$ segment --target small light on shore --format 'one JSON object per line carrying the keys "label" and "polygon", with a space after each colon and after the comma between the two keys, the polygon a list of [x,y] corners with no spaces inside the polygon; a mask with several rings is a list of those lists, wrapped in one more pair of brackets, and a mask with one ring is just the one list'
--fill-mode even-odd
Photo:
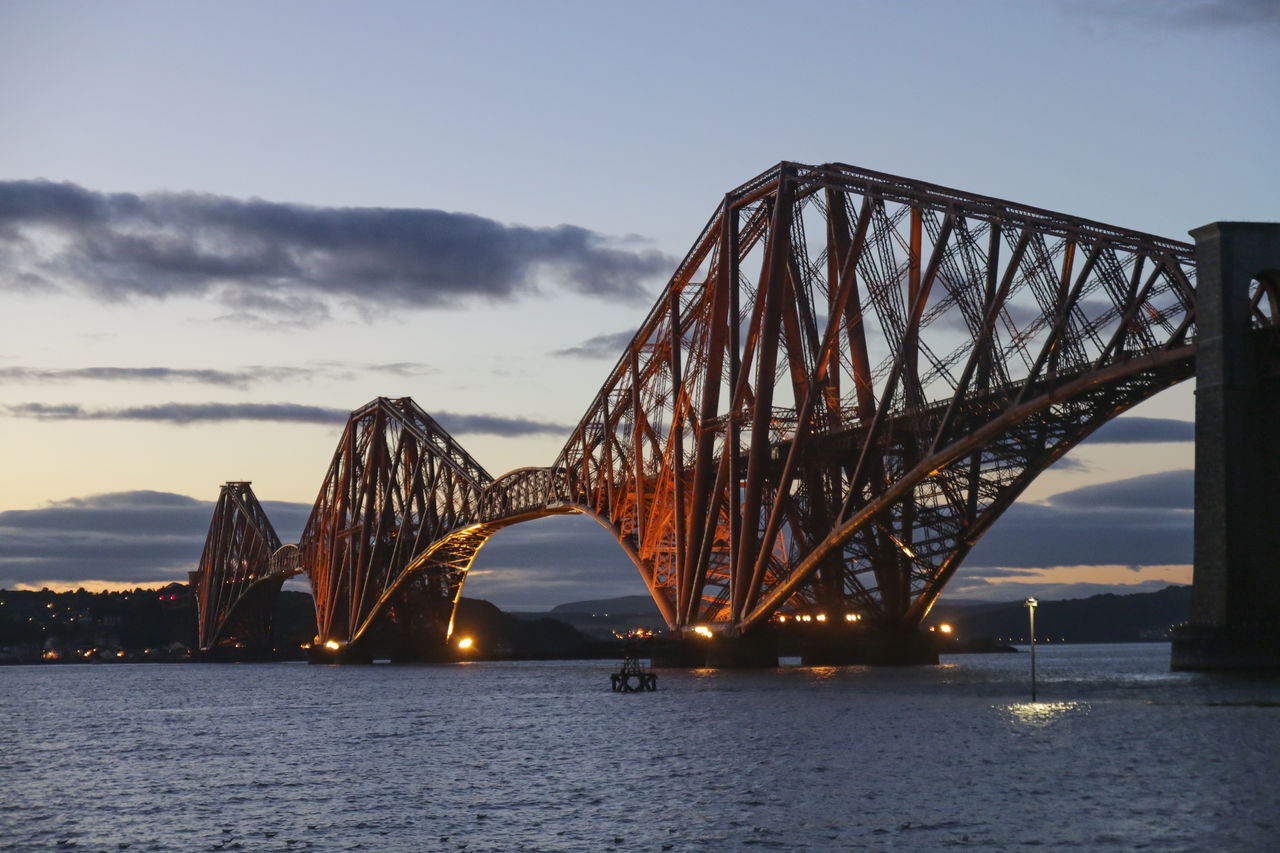
{"label": "small light on shore", "polygon": [[336,651],[340,648],[340,644],[334,640],[329,640],[324,643],[324,647],[332,651]]}
{"label": "small light on shore", "polygon": [[463,650],[470,649],[473,644],[472,638],[468,637],[464,637],[459,640],[457,646],[458,648]]}

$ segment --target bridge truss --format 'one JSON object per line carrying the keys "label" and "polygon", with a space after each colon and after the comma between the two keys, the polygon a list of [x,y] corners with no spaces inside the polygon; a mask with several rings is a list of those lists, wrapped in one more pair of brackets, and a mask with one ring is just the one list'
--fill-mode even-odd
{"label": "bridge truss", "polygon": [[816,167],[782,163],[726,195],[551,467],[515,470],[496,481],[412,400],[379,398],[351,415],[292,564],[307,573],[315,595],[319,638],[341,646],[373,633],[442,638],[467,571],[484,541],[503,526],[559,512],[588,512],[611,531],[636,565],[672,631],[710,630],[734,637],[786,616],[862,620],[888,631],[918,626],[975,542],[1038,475],[1108,419],[1193,374],[1196,295],[1191,245],[836,163]]}
{"label": "bridge truss", "polygon": [[466,529],[475,523],[484,488],[494,479],[432,418],[409,398],[378,398],[351,415],[301,538],[298,557],[310,580],[316,608],[319,640],[345,646],[367,635],[377,622],[393,653],[422,657],[443,642],[465,573],[482,541],[469,550],[448,547],[469,540]]}
{"label": "bridge truss", "polygon": [[244,649],[251,653],[262,653],[270,648],[272,613],[276,597],[284,581],[296,571],[294,560],[296,546],[282,544],[248,482],[228,482],[221,489],[198,569],[191,576],[197,623],[197,645],[202,652],[209,653],[220,647]]}
{"label": "bridge truss", "polygon": [[972,545],[1037,475],[1109,418],[1192,374],[1195,295],[1191,245],[842,165],[811,167],[783,163],[727,195],[554,464],[572,501],[609,522],[626,545],[670,625],[679,630],[701,625],[740,634],[780,614],[865,618],[885,626],[912,627],[923,618]]}

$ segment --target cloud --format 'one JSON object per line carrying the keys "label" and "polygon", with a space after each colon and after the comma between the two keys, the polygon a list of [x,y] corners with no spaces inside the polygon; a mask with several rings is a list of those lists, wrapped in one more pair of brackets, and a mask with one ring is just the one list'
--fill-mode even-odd
{"label": "cloud", "polygon": [[572,426],[517,417],[507,417],[495,415],[469,415],[440,411],[432,415],[452,435],[473,434],[487,434],[505,437],[513,437],[543,434],[549,434],[567,437],[572,430]]}
{"label": "cloud", "polygon": [[631,342],[637,333],[633,330],[595,336],[577,345],[553,351],[552,355],[568,357],[577,357],[595,359],[617,359]]}
{"label": "cloud", "polygon": [[1148,28],[1195,31],[1244,29],[1263,33],[1280,34],[1280,6],[1273,0],[1166,0],[1158,5],[1142,0],[1087,0],[1060,4],[1068,13],[1114,19]]}
{"label": "cloud", "polygon": [[[0,588],[54,584],[82,585],[94,580],[128,585],[186,581],[186,573],[196,568],[213,515],[215,503],[172,493],[140,490],[72,498],[35,509],[0,512]],[[541,609],[577,599],[646,593],[638,571],[608,532],[587,516],[569,516],[516,525],[499,533],[482,549],[464,589],[468,597],[485,597],[505,607]],[[283,542],[297,542],[312,507],[308,504],[263,500],[264,511]]]}
{"label": "cloud", "polygon": [[75,404],[50,405],[38,403],[20,403],[0,408],[0,412],[10,417],[34,419],[46,421],[89,420],[115,420],[157,422],[185,425],[196,423],[235,421],[263,421],[324,424],[345,423],[351,414],[346,410],[297,404],[277,403],[260,404],[254,403],[176,403],[103,409],[88,409]]}
{"label": "cloud", "polygon": [[327,317],[333,300],[348,300],[369,313],[375,308],[450,308],[476,299],[505,300],[536,292],[540,283],[552,281],[569,292],[601,298],[648,301],[643,283],[671,272],[675,260],[656,250],[636,248],[572,224],[538,228],[503,224],[477,215],[424,209],[326,208],[188,193],[104,194],[72,184],[41,181],[0,182],[0,266],[7,270],[0,289],[70,288],[104,301],[211,296],[233,310],[233,316],[310,324]]}
{"label": "cloud", "polygon": [[1136,510],[1140,511],[1169,509],[1190,511],[1194,509],[1194,469],[1183,469],[1145,475],[1081,487],[1054,495],[1049,500],[1050,506],[1056,509],[1083,510]]}
{"label": "cloud", "polygon": [[1107,422],[1086,439],[1090,445],[1109,443],[1135,443],[1190,442],[1195,440],[1195,422],[1173,419],[1130,416],[1122,416]]}
{"label": "cloud", "polygon": [[[163,423],[183,425],[237,421],[257,421],[330,425],[347,423],[350,416],[349,410],[288,403],[176,403],[100,409],[91,409],[75,404],[48,404],[29,402],[0,406],[0,416],[45,421],[87,421],[106,420]],[[519,417],[511,417],[489,414],[467,414],[439,411],[432,415],[451,435],[486,434],[507,437],[538,435],[568,436],[573,426]]]}
{"label": "cloud", "polygon": [[0,382],[19,383],[54,383],[80,381],[107,382],[176,382],[245,388],[254,383],[268,381],[284,381],[311,375],[311,370],[298,367],[257,367],[234,370],[214,369],[187,369],[163,367],[118,367],[46,368],[23,366],[0,367]]}
{"label": "cloud", "polygon": [[464,586],[463,595],[489,600],[500,607],[512,609],[541,610],[572,601],[648,593],[638,570],[612,535],[586,515],[565,515],[514,525],[498,533],[482,548]]}
{"label": "cloud", "polygon": [[382,364],[370,364],[363,366],[364,370],[372,372],[388,373],[393,375],[406,377],[437,373],[438,369],[432,366],[415,362],[397,362]]}
{"label": "cloud", "polygon": [[27,384],[44,384],[74,382],[148,383],[152,382],[201,384],[243,389],[260,383],[294,381],[323,375],[332,378],[350,379],[358,371],[404,377],[418,376],[438,372],[436,368],[422,363],[410,362],[356,365],[348,363],[325,362],[314,366],[248,366],[234,369],[100,366],[65,368],[52,368],[16,365],[0,368],[0,383]]}
{"label": "cloud", "polygon": [[[171,493],[140,490],[74,498],[35,509],[0,512],[0,588],[15,588],[18,584],[35,585],[97,581],[121,584],[144,584],[186,580],[186,572],[196,568],[213,515],[214,503]],[[283,541],[296,541],[310,511],[310,505],[266,501],[263,508]]]}
{"label": "cloud", "polygon": [[[1014,504],[978,544],[944,594],[950,597],[1017,598],[1022,592],[1049,597],[1077,597],[1084,586],[1061,582],[1060,566],[1129,569],[1138,585],[1164,585],[1151,578],[1151,567],[1187,566],[1191,561],[1192,514],[1188,494],[1191,471],[1174,471],[1080,488],[1055,495],[1048,504]],[[68,499],[36,509],[0,512],[0,587],[13,588],[16,584],[77,583],[94,580],[134,584],[183,580],[199,559],[215,503],[166,492],[132,491]],[[515,609],[543,609],[568,601],[646,593],[640,575],[614,538],[592,519],[578,514],[516,525],[499,533],[480,552],[464,592]],[[296,542],[311,508],[308,504],[263,500],[264,510],[284,542]]]}
{"label": "cloud", "polygon": [[1055,582],[1038,575],[1040,580],[1004,582],[997,584],[989,584],[981,578],[960,576],[953,579],[943,595],[948,602],[968,600],[973,601],[1020,601],[1032,596],[1044,601],[1087,598],[1094,595],[1147,593],[1160,591],[1179,581],[1163,578],[1142,580],[1135,583]]}
{"label": "cloud", "polygon": [[1186,565],[1192,562],[1193,522],[1193,471],[1182,469],[1087,486],[1054,495],[1046,504],[1014,503],[970,552],[963,565],[969,570],[980,569],[985,577],[1002,577],[1001,573],[1069,566],[1118,566]]}

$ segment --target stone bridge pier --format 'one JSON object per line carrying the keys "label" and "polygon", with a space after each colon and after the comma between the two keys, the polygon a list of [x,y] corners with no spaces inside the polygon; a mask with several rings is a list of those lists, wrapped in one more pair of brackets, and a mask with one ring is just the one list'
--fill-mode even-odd
{"label": "stone bridge pier", "polygon": [[1280,324],[1280,224],[1219,222],[1196,229],[1197,311],[1194,577],[1190,622],[1175,635],[1171,662],[1173,669],[1280,669]]}

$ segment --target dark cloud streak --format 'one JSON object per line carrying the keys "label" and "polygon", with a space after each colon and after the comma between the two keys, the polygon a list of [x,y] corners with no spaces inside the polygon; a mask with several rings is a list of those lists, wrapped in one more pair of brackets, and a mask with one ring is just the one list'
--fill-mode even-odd
{"label": "dark cloud streak", "polygon": [[[135,584],[170,581],[186,582],[186,572],[196,568],[213,514],[214,503],[172,493],[140,490],[67,499],[41,508],[0,512],[0,588],[11,588],[21,583],[39,586],[46,583],[96,581]],[[297,541],[311,508],[307,504],[272,501],[262,502],[273,527],[285,542]]]}
{"label": "dark cloud streak", "polygon": [[259,367],[236,370],[171,368],[167,367],[121,367],[43,368],[23,366],[0,367],[0,383],[53,383],[83,381],[106,382],[177,382],[243,388],[259,382],[292,380],[310,375],[311,371],[304,368],[276,367]]}
{"label": "dark cloud streak", "polygon": [[[176,403],[103,409],[89,409],[76,404],[48,404],[29,402],[0,407],[0,414],[10,417],[46,421],[99,421],[103,420],[163,423],[182,425],[239,421],[257,421],[330,425],[345,424],[351,415],[348,410],[288,403]],[[432,414],[453,435],[482,434],[510,437],[550,434],[566,436],[573,430],[570,425],[489,414],[465,414],[440,411]]]}
{"label": "dark cloud streak", "polygon": [[84,382],[191,383],[244,389],[252,385],[270,382],[296,381],[322,375],[330,378],[349,379],[358,371],[404,377],[417,376],[437,372],[430,365],[412,362],[357,365],[328,362],[313,366],[250,366],[234,369],[100,366],[65,368],[52,368],[16,365],[0,368],[0,383],[18,384]]}
{"label": "dark cloud streak", "polygon": [[637,333],[633,330],[609,334],[605,334],[592,337],[578,345],[553,351],[552,355],[567,357],[575,357],[595,359],[618,359],[634,338]]}
{"label": "dark cloud streak", "polygon": [[1122,416],[1109,421],[1093,433],[1087,440],[1089,445],[1104,444],[1159,443],[1166,442],[1193,442],[1195,435],[1195,422],[1172,419],[1129,416]]}
{"label": "dark cloud streak", "polygon": [[[1186,565],[1191,557],[1190,471],[1174,471],[1089,486],[1056,495],[1046,504],[1014,504],[978,544],[951,585],[958,591],[990,587],[994,593],[1009,595],[1023,588],[990,583],[1041,580],[1035,569],[1088,565]],[[134,491],[69,499],[36,509],[0,511],[0,586],[102,580],[128,584],[181,579],[198,561],[215,503],[166,492]],[[587,516],[571,516],[518,525],[499,534],[483,549],[463,593],[515,607],[547,607],[567,601],[643,592],[641,577],[612,536]],[[309,504],[263,500],[267,515],[284,542],[296,542],[311,508]]]}
{"label": "dark cloud streak", "polygon": [[217,403],[175,403],[107,409],[88,409],[75,404],[59,404],[23,403],[4,407],[3,412],[11,417],[51,421],[114,420],[157,422],[185,425],[197,423],[235,421],[263,421],[328,424],[345,423],[349,416],[346,410],[296,404],[252,403],[231,404]]}
{"label": "dark cloud streak", "polygon": [[1143,0],[1093,0],[1089,2],[1064,2],[1059,4],[1069,14],[1117,20],[1149,29],[1180,30],[1198,32],[1209,30],[1249,30],[1280,35],[1280,5],[1273,0],[1169,0],[1156,4]]}
{"label": "dark cloud streak", "polygon": [[97,193],[69,183],[0,181],[0,266],[10,271],[0,282],[0,288],[70,287],[106,301],[183,296],[213,296],[242,316],[307,323],[323,320],[333,299],[352,301],[361,310],[391,307],[428,308],[453,307],[476,299],[505,300],[537,291],[540,281],[554,281],[570,292],[604,298],[647,302],[644,283],[671,271],[675,260],[653,249],[633,249],[573,224],[541,228],[507,225],[477,215],[424,209],[324,208],[186,193],[140,195]]}
{"label": "dark cloud streak", "polygon": [[965,560],[966,569],[982,568],[985,576],[993,569],[1021,569],[1084,565],[1183,565],[1191,563],[1193,527],[1193,470],[1176,470],[1086,486],[1052,496],[1046,504],[1015,503],[998,520]]}

